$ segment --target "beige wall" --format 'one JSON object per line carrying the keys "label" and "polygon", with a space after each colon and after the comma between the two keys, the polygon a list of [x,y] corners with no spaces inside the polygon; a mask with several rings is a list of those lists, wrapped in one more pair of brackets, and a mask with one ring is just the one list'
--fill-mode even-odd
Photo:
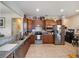
{"label": "beige wall", "polygon": [[13,18],[12,21],[12,35],[16,35],[18,33],[22,33],[23,31],[23,19],[21,18]]}
{"label": "beige wall", "polygon": [[64,21],[62,22],[63,24],[64,25],[68,27],[69,28],[70,28],[70,24],[69,26],[70,22],[69,24],[70,20],[66,18],[62,20]]}
{"label": "beige wall", "polygon": [[72,29],[76,28],[74,29],[79,29],[79,15],[76,15],[71,17],[67,19],[65,19],[63,20],[63,24],[67,26],[69,28],[74,28]]}

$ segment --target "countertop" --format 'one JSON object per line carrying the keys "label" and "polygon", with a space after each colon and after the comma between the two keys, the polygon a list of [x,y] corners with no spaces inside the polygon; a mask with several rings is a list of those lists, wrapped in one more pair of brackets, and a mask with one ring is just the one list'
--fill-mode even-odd
{"label": "countertop", "polygon": [[[20,40],[16,42],[17,44],[14,48],[9,51],[0,51],[0,58],[5,58],[13,52],[23,44],[32,34],[33,33],[29,33],[23,40]],[[9,48],[11,47],[6,47]],[[9,44],[8,42],[7,44]]]}

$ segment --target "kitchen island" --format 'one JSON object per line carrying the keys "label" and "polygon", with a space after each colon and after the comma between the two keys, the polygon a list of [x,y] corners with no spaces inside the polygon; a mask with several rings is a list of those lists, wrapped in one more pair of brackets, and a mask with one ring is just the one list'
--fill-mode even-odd
{"label": "kitchen island", "polygon": [[[0,58],[24,58],[27,53],[29,48],[31,44],[35,44],[35,41],[36,37],[32,32],[30,33],[26,36],[25,37],[23,40],[19,40],[7,43],[7,44],[0,46]],[[52,34],[47,33],[49,34],[44,34],[43,32],[42,37],[43,44],[54,44],[54,35]]]}
{"label": "kitchen island", "polygon": [[[34,43],[33,39],[31,42],[31,40],[34,36],[33,37],[32,33],[29,33],[23,40],[19,40],[13,43],[8,43],[4,45],[0,46],[0,48],[3,50],[0,50],[0,58],[21,58],[25,57],[26,54],[30,46],[30,44]],[[6,48],[6,49],[5,50],[5,48]]]}

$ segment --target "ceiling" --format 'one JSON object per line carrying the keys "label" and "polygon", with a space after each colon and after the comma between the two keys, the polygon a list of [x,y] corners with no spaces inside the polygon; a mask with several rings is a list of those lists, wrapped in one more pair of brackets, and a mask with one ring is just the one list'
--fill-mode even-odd
{"label": "ceiling", "polygon": [[11,14],[13,12],[11,10],[2,4],[0,2],[0,16],[4,14]]}
{"label": "ceiling", "polygon": [[[11,5],[15,6],[11,8],[13,8],[16,7],[21,11],[28,16],[48,16],[57,17],[63,15],[67,17],[69,17],[77,14],[78,13],[74,11],[77,9],[79,9],[79,1],[5,1],[4,3],[11,7]],[[60,9],[64,9],[64,12],[62,13],[61,14]],[[38,12],[36,12],[36,8],[39,8],[40,11]],[[15,8],[15,9],[16,9],[17,8]]]}

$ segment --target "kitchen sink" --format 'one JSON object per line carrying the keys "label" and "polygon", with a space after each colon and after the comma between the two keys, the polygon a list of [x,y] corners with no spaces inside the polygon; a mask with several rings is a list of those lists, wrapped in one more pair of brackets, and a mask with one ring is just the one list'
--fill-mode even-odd
{"label": "kitchen sink", "polygon": [[16,44],[18,42],[16,41],[10,41],[9,44]]}
{"label": "kitchen sink", "polygon": [[14,48],[16,48],[14,47],[18,44],[6,44],[2,46],[0,46],[0,51],[10,51]]}

